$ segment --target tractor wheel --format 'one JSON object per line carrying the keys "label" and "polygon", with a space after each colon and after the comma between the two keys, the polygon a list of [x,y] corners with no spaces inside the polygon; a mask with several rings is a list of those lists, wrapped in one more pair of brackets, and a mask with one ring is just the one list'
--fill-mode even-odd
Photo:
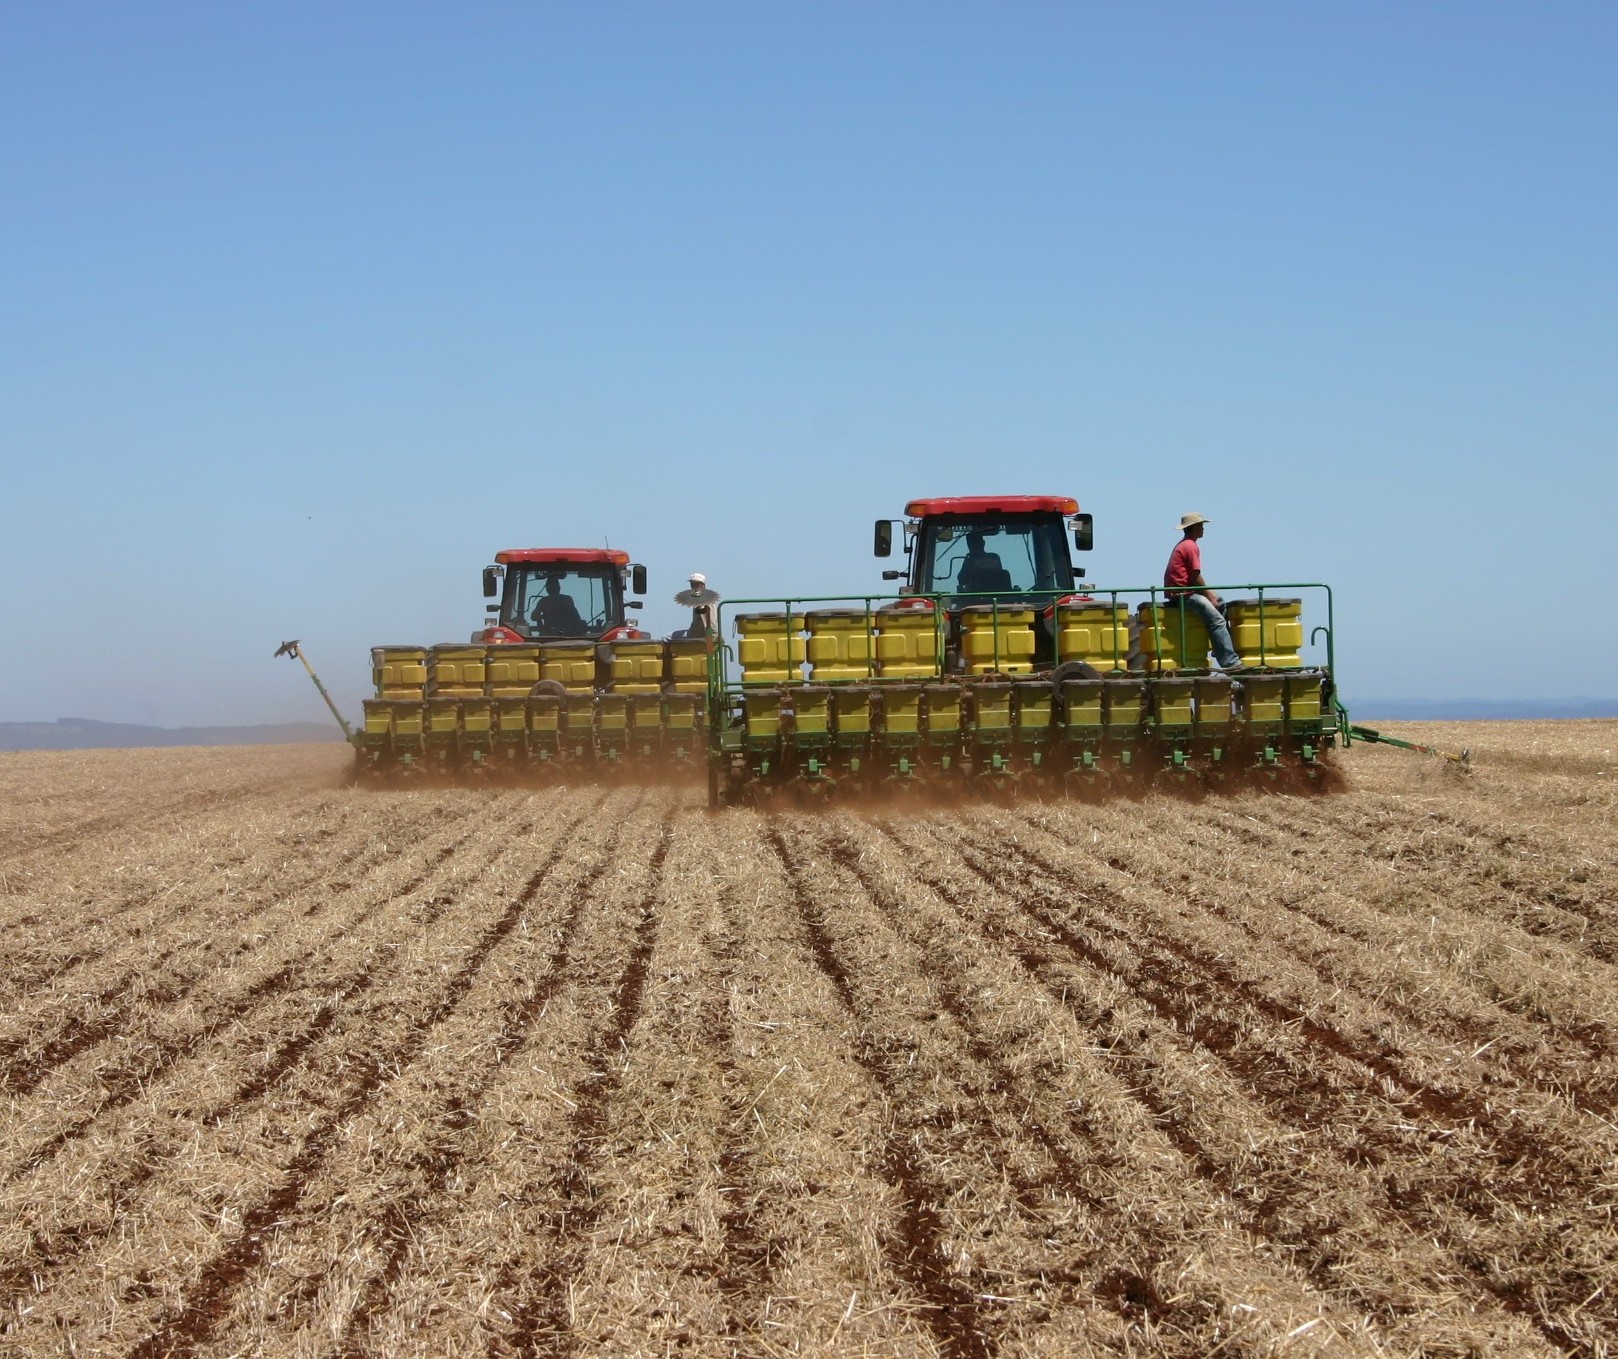
{"label": "tractor wheel", "polygon": [[1088,680],[1101,678],[1100,672],[1094,667],[1083,661],[1073,660],[1062,663],[1051,672],[1051,683],[1059,691],[1064,682],[1070,680]]}

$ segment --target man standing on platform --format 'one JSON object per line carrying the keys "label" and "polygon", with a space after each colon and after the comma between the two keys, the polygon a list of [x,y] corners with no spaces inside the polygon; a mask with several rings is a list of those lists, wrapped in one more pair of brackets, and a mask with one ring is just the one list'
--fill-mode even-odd
{"label": "man standing on platform", "polygon": [[1208,587],[1203,576],[1199,542],[1209,521],[1199,514],[1193,512],[1182,515],[1180,525],[1183,536],[1172,551],[1163,577],[1169,606],[1190,609],[1206,626],[1215,660],[1221,670],[1231,674],[1245,669],[1235,648],[1217,593]]}
{"label": "man standing on platform", "polygon": [[722,597],[718,593],[708,588],[705,575],[695,571],[689,578],[689,588],[675,595],[675,603],[692,609],[691,621],[687,629],[673,635],[677,637],[694,638],[716,635],[717,630],[717,605]]}

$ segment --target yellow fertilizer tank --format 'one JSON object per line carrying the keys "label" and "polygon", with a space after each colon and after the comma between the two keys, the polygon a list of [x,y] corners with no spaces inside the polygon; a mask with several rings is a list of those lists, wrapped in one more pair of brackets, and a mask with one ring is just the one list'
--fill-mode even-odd
{"label": "yellow fertilizer tank", "polygon": [[1244,665],[1266,667],[1297,667],[1302,665],[1301,653],[1304,644],[1302,618],[1302,600],[1296,597],[1230,600],[1226,614],[1233,642]]}
{"label": "yellow fertilizer tank", "polygon": [[1144,602],[1137,609],[1137,635],[1144,668],[1153,671],[1206,668],[1208,662],[1210,643],[1206,627],[1196,611],[1165,602]]}
{"label": "yellow fertilizer tank", "polygon": [[806,653],[802,632],[805,620],[802,614],[782,612],[745,613],[736,617],[738,637],[737,653],[745,683],[774,685],[802,679],[801,667]]}
{"label": "yellow fertilizer tank", "polygon": [[937,674],[940,653],[939,613],[931,607],[915,607],[928,604],[924,601],[895,601],[878,610],[876,644],[877,672],[886,680],[927,679]]}
{"label": "yellow fertilizer tank", "polygon": [[804,615],[807,627],[806,655],[810,666],[810,680],[817,682],[865,679],[874,673],[875,651],[875,616],[861,609],[836,608],[809,611]]}
{"label": "yellow fertilizer tank", "polygon": [[1129,607],[1125,602],[1086,599],[1059,601],[1055,607],[1057,630],[1056,658],[1059,663],[1083,662],[1098,670],[1123,670],[1127,668],[1131,635]]}
{"label": "yellow fertilizer tank", "polygon": [[1004,607],[993,604],[969,604],[961,607],[961,652],[969,672],[975,674],[1001,673],[1006,674],[1026,673],[1032,670],[1036,645],[1033,628],[1035,614],[1032,608]]}

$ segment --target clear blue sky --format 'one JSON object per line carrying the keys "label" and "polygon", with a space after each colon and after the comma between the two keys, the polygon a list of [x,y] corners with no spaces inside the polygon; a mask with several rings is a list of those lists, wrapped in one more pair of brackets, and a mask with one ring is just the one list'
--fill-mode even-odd
{"label": "clear blue sky", "polygon": [[1214,580],[1329,580],[1338,591],[1338,660],[1345,696],[1618,696],[1618,627],[1600,618],[1618,484],[1618,4],[898,3],[64,4],[11,0],[0,11],[0,511],[0,721],[82,716],[173,725],[324,717],[302,671],[270,653],[298,635],[348,712],[357,716],[372,644],[463,639],[483,616],[478,570],[502,546],[613,544],[651,569],[647,621],[660,632],[683,621],[669,598],[694,568],[730,596],[876,589],[869,525],[918,494],[1073,493],[1097,519],[1091,577],[1116,586],[1158,579],[1183,509],[1211,517],[1204,555]]}

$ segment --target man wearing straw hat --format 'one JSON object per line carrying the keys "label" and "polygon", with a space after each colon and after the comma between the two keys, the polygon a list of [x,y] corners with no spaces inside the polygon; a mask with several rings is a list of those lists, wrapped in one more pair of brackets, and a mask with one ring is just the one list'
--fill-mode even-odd
{"label": "man wearing straw hat", "polygon": [[1164,574],[1164,584],[1168,605],[1190,609],[1205,624],[1218,668],[1228,673],[1245,669],[1234,646],[1219,596],[1207,586],[1203,576],[1199,542],[1209,521],[1198,512],[1182,514],[1180,525],[1183,536],[1173,550]]}
{"label": "man wearing straw hat", "polygon": [[704,573],[696,572],[690,576],[688,589],[675,595],[675,603],[692,609],[690,627],[674,635],[681,637],[696,638],[713,635],[716,631],[716,606],[722,596],[707,587]]}

